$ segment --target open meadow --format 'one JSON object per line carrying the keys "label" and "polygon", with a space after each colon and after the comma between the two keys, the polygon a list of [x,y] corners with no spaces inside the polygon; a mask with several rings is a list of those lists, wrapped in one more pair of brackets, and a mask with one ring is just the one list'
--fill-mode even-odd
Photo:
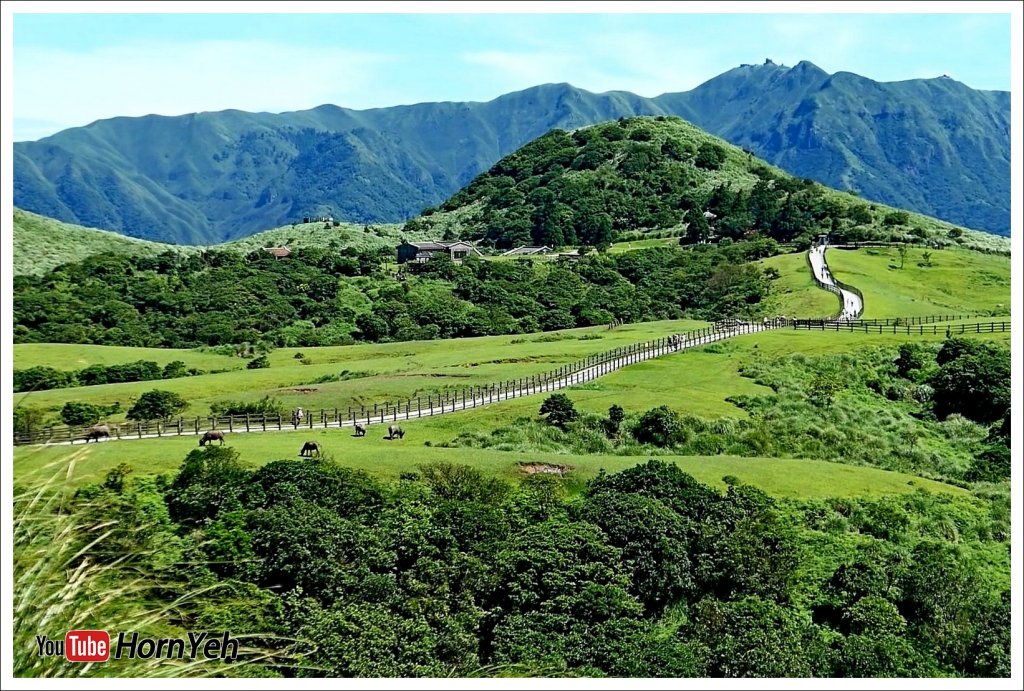
{"label": "open meadow", "polygon": [[[1005,255],[980,253],[962,249],[930,250],[919,247],[909,247],[901,269],[898,248],[873,248],[854,250],[828,250],[827,260],[832,273],[842,281],[860,289],[865,297],[865,319],[942,314],[990,314],[1008,315],[1010,311],[1010,258]],[[930,255],[929,264],[925,262],[925,253]]]}

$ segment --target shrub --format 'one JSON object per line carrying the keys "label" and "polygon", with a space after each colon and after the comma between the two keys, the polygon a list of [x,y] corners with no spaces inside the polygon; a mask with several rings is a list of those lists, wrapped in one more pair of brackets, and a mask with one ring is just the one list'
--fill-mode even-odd
{"label": "shrub", "polygon": [[106,408],[92,404],[87,403],[68,401],[63,407],[61,411],[61,417],[64,423],[71,426],[90,425],[97,423],[107,413]]}
{"label": "shrub", "polygon": [[257,369],[266,368],[270,367],[268,358],[264,355],[260,355],[262,356],[257,357],[250,361],[247,365],[247,369]]}
{"label": "shrub", "polygon": [[698,149],[694,162],[697,167],[709,170],[715,170],[719,169],[726,159],[726,151],[720,146],[710,142],[705,142]]}
{"label": "shrub", "polygon": [[165,419],[183,412],[188,406],[188,402],[179,395],[173,392],[161,390],[153,390],[143,394],[128,411],[127,418],[131,420],[146,420]]}
{"label": "shrub", "polygon": [[215,402],[210,405],[211,413],[217,416],[254,415],[274,415],[283,413],[285,409],[279,400],[268,395],[257,401],[234,401],[228,400]]}
{"label": "shrub", "polygon": [[164,366],[162,373],[162,378],[165,379],[175,378],[187,376],[190,372],[183,361],[173,361]]}
{"label": "shrub", "polygon": [[639,421],[632,431],[633,436],[641,443],[649,443],[661,447],[667,447],[679,441],[682,433],[682,424],[678,413],[667,406],[663,405],[645,412],[641,417]]}
{"label": "shrub", "polygon": [[42,409],[17,406],[14,411],[13,420],[14,433],[17,435],[29,434],[40,429],[44,426],[46,415]]}
{"label": "shrub", "polygon": [[547,415],[547,423],[564,429],[568,423],[577,419],[578,414],[571,400],[564,394],[558,393],[550,396],[543,403],[539,411],[541,415]]}

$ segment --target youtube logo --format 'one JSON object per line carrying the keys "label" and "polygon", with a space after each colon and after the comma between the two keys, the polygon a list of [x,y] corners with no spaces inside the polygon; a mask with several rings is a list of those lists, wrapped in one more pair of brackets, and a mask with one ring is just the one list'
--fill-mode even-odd
{"label": "youtube logo", "polygon": [[109,635],[106,631],[98,630],[77,630],[67,632],[65,639],[65,656],[68,661],[75,662],[104,662],[108,660],[110,655],[110,640]]}

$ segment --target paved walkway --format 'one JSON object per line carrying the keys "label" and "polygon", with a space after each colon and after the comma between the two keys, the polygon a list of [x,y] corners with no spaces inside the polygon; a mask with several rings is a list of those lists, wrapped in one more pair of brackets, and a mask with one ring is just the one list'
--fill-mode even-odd
{"label": "paved walkway", "polygon": [[836,321],[849,321],[860,317],[863,312],[864,306],[861,297],[854,293],[839,287],[830,271],[825,258],[826,244],[813,246],[809,253],[809,258],[812,269],[816,278],[824,284],[835,287],[840,296],[843,307]]}

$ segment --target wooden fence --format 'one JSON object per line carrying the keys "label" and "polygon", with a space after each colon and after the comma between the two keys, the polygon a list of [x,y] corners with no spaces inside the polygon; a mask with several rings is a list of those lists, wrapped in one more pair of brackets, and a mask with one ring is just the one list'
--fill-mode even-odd
{"label": "wooden fence", "polygon": [[1007,321],[974,323],[958,323],[941,326],[936,322],[925,324],[912,325],[908,323],[904,324],[874,324],[862,321],[832,322],[825,322],[809,320],[793,320],[790,324],[791,328],[798,329],[829,331],[841,331],[871,333],[884,333],[914,335],[937,335],[944,334],[953,335],[1006,332],[1011,330],[1011,322]]}
{"label": "wooden fence", "polygon": [[[779,328],[916,335],[949,333],[953,335],[1005,332],[1011,329],[1009,321],[943,324],[957,318],[951,315],[840,322],[822,320],[770,320],[765,323],[744,323],[724,329],[711,327],[616,348],[540,374],[483,385],[463,387],[417,397],[365,406],[308,411],[301,423],[297,424],[288,415],[274,414],[197,417],[109,424],[112,439],[152,438],[170,436],[195,435],[214,430],[236,433],[347,427],[357,424],[381,424],[426,417],[474,408],[496,402],[557,390],[586,382],[635,363],[735,336]],[[15,435],[15,445],[65,443],[86,443],[84,439],[88,426],[54,426]]]}
{"label": "wooden fence", "polygon": [[[477,407],[491,403],[551,391],[586,382],[640,361],[730,337],[788,325],[785,320],[774,320],[769,323],[744,323],[724,329],[711,327],[625,346],[594,355],[544,373],[485,385],[468,386],[398,401],[387,401],[366,406],[309,411],[298,425],[287,415],[276,414],[197,417],[108,424],[112,439],[148,438],[200,434],[206,431],[221,430],[229,433],[275,431],[353,426],[357,423],[376,424],[421,418]],[[89,426],[54,426],[15,435],[15,444],[84,443]]]}

